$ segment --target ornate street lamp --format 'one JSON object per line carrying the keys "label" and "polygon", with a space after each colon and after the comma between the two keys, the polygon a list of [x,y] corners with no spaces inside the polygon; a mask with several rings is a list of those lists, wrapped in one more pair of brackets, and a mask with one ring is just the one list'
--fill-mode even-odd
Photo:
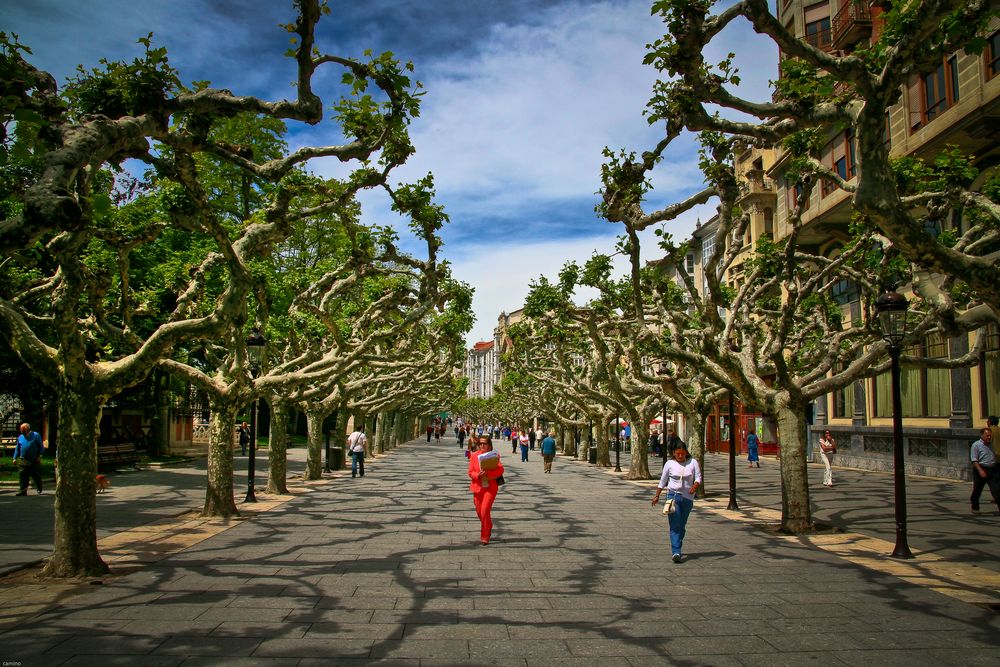
{"label": "ornate street lamp", "polygon": [[729,500],[727,510],[739,510],[736,495],[736,465],[735,461],[736,455],[735,429],[734,412],[734,399],[733,392],[730,390],[728,408],[729,432]]}
{"label": "ornate street lamp", "polygon": [[874,305],[884,340],[888,343],[888,349],[891,361],[891,383],[893,427],[894,475],[896,539],[891,556],[897,558],[913,558],[907,543],[907,521],[905,475],[902,429],[902,410],[900,384],[900,366],[901,346],[906,334],[906,324],[908,305],[906,298],[894,291],[883,293],[877,298]]}
{"label": "ornate street lamp", "polygon": [[[667,451],[666,433],[667,413],[667,405],[665,400],[662,405],[662,418],[659,436],[661,457],[664,462],[673,454]],[[673,380],[670,374],[669,368],[666,363],[661,363],[655,373],[661,378],[661,383],[665,385]]]}
{"label": "ornate street lamp", "polygon": [[616,458],[615,467],[614,472],[621,472],[620,463],[620,451],[621,447],[620,434],[620,417],[616,416],[615,446]]}
{"label": "ornate street lamp", "polygon": [[[255,390],[251,411],[251,435],[248,462],[247,485],[247,492],[244,502],[257,502],[255,495],[255,464],[257,433],[258,400]],[[251,376],[255,379],[260,373],[263,354],[267,341],[258,329],[254,329],[246,340]]]}

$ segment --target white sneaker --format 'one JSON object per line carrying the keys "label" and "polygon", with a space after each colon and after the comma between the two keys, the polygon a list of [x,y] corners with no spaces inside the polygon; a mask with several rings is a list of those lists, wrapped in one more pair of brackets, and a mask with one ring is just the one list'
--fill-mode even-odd
{"label": "white sneaker", "polygon": [[672,556],[672,561],[675,563],[680,563],[682,559],[682,558],[681,554],[675,552]]}

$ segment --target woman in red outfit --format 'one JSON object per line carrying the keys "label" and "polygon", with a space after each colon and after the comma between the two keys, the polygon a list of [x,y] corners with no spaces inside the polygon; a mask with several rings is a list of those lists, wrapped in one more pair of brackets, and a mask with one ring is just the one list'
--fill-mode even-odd
{"label": "woman in red outfit", "polygon": [[471,481],[470,486],[473,496],[476,511],[481,523],[481,544],[488,545],[491,536],[493,524],[491,518],[491,509],[499,489],[496,479],[502,475],[504,470],[502,464],[498,465],[496,469],[485,471],[480,469],[478,455],[484,453],[492,451],[492,443],[490,437],[480,436],[478,440],[478,449],[470,455],[468,473]]}

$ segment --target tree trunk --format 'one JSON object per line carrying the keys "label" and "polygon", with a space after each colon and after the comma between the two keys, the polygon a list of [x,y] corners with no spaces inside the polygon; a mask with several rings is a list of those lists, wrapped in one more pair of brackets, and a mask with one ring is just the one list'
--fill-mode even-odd
{"label": "tree trunk", "polygon": [[574,431],[569,427],[564,426],[562,430],[561,447],[563,453],[571,454],[574,450]]}
{"label": "tree trunk", "polygon": [[[576,436],[579,431],[578,427],[574,426],[568,430],[568,438],[563,441],[563,454],[569,456],[576,456],[577,452]],[[544,439],[544,432],[543,437]]]}
{"label": "tree trunk", "polygon": [[378,414],[366,416],[361,423],[365,425],[365,433],[367,434],[366,443],[366,457],[373,457],[375,453],[373,447],[373,439],[380,436],[377,432],[377,420]]}
{"label": "tree trunk", "polygon": [[806,445],[803,435],[806,427],[804,409],[797,410],[789,407],[779,407],[776,414],[779,434],[782,498],[782,530],[794,534],[809,532],[813,529],[813,522],[811,517],[807,468],[805,455]]}
{"label": "tree trunk", "polygon": [[596,423],[598,428],[596,441],[597,449],[597,465],[606,467],[610,467],[612,463],[611,459],[613,446],[612,442],[608,439],[609,427],[609,419],[607,415],[601,415]]}
{"label": "tree trunk", "polygon": [[582,443],[577,458],[582,461],[587,461],[589,458],[589,449],[592,443],[596,445],[599,439],[598,435],[599,431],[599,417],[595,417],[591,416],[590,419],[591,426],[589,428],[589,438]]}
{"label": "tree trunk", "polygon": [[389,449],[388,440],[388,432],[387,423],[388,425],[387,413],[383,410],[376,415],[375,422],[375,440],[373,444],[373,449],[376,454],[383,454]]}
{"label": "tree trunk", "polygon": [[632,425],[631,463],[626,478],[632,480],[640,479],[647,480],[651,478],[647,457],[648,450],[649,427],[647,418],[643,417],[637,422]]}
{"label": "tree trunk", "polygon": [[306,410],[307,434],[307,459],[304,479],[315,480],[322,478],[324,441],[323,424],[326,415],[316,410]]}
{"label": "tree trunk", "polygon": [[96,498],[97,442],[103,401],[91,389],[79,386],[69,387],[63,385],[59,398],[59,413],[60,423],[58,467],[54,507],[54,540],[53,553],[43,569],[43,576],[62,577],[97,576],[107,573],[109,569],[98,553],[96,530]]}
{"label": "tree trunk", "polygon": [[704,475],[705,467],[705,441],[706,415],[695,414],[688,415],[686,420],[691,431],[686,435],[688,448],[691,457],[697,460],[703,473],[703,481],[698,491],[698,498],[704,498],[707,491],[709,478]]}
{"label": "tree trunk", "polygon": [[206,496],[201,516],[208,517],[227,517],[238,515],[234,497],[234,473],[233,444],[234,428],[239,407],[231,401],[213,401],[211,405],[210,430],[207,461]]}
{"label": "tree trunk", "polygon": [[287,430],[289,418],[289,405],[283,402],[271,400],[271,415],[269,441],[269,463],[267,493],[276,494],[288,494],[287,483]]}

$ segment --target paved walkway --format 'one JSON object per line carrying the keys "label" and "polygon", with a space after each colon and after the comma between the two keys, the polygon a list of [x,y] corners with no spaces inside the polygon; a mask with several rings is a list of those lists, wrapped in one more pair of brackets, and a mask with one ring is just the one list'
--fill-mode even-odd
{"label": "paved walkway", "polygon": [[[31,619],[0,635],[2,659],[23,664],[260,665],[394,664],[629,665],[883,664],[984,665],[1000,661],[1000,621],[995,610],[932,589],[932,573],[922,583],[886,573],[809,541],[779,537],[725,514],[725,495],[696,505],[685,544],[687,562],[670,564],[663,517],[648,505],[648,483],[627,483],[605,470],[559,458],[551,475],[543,475],[537,453],[524,465],[500,447],[508,481],[496,503],[494,542],[482,548],[464,473],[466,462],[452,438],[432,445],[417,440],[370,463],[367,477],[353,480],[340,474],[283,498],[265,498],[268,510],[247,521],[174,523],[176,549],[164,548],[146,562],[141,557],[99,585],[67,585]],[[999,518],[989,514],[971,518],[945,494],[938,501],[939,523],[956,522],[937,539],[934,553],[953,567],[970,565],[976,554],[994,554]],[[880,530],[892,511],[876,490],[892,478],[838,471],[838,486],[814,495],[823,513]],[[743,470],[745,512],[764,522],[775,461],[766,459],[762,470]],[[911,478],[914,499],[924,498],[923,483],[960,498],[962,485]],[[124,557],[141,551],[141,530],[115,534]],[[708,457],[708,476],[724,492],[724,457]],[[911,533],[911,547],[924,549],[924,536],[943,532],[919,529]],[[8,587],[24,593],[34,586],[24,575]],[[995,574],[995,557],[971,587]],[[852,545],[858,553],[879,538],[875,534]],[[926,570],[931,556],[922,554],[913,565]],[[911,506],[911,520],[922,526],[922,511]]]}

